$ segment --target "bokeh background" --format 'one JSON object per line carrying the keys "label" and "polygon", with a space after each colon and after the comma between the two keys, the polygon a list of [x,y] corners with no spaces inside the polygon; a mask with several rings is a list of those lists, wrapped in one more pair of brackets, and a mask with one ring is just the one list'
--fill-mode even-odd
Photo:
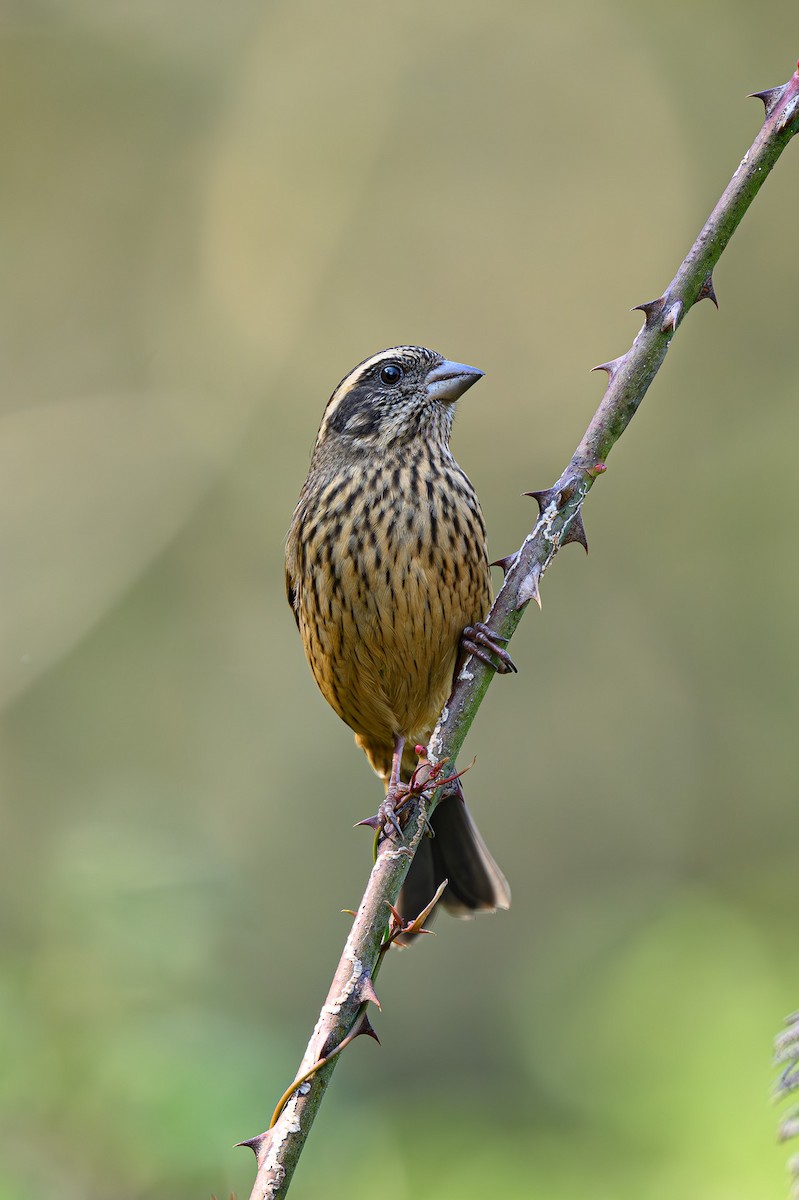
{"label": "bokeh background", "polygon": [[[260,1131],[300,1058],[369,869],[370,838],[351,824],[377,805],[377,782],[312,683],[283,593],[282,543],[325,399],[350,366],[385,344],[419,340],[487,371],[462,404],[453,447],[480,491],[496,557],[518,546],[535,510],[519,493],[558,477],[602,393],[591,366],[626,350],[640,322],[628,309],[664,287],[760,124],[762,108],[744,94],[786,80],[799,50],[795,4],[713,0],[700,4],[455,2],[5,0],[0,17],[2,423],[0,427],[0,559],[3,636],[0,1048],[1,1200],[248,1196],[255,1163],[232,1143]],[[382,1050],[363,1039],[342,1062],[292,1187],[298,1198],[449,1200],[454,1197],[763,1200],[788,1188],[769,1098],[771,1038],[798,1000],[796,820],[799,683],[797,232],[799,147],[790,147],[715,273],[721,312],[702,304],[687,320],[650,394],[586,506],[591,556],[572,548],[558,558],[512,646],[521,674],[494,685],[470,738],[469,801],[515,892],[511,912],[466,923],[440,918],[436,937],[389,961],[380,978]]]}

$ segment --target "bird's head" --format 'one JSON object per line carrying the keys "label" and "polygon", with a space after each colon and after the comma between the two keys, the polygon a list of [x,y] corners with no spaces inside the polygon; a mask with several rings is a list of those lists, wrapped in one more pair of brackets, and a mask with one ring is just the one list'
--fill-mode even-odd
{"label": "bird's head", "polygon": [[346,448],[352,450],[380,451],[421,438],[447,445],[452,425],[454,402],[484,374],[476,368],[448,360],[438,353],[422,347],[405,345],[386,349],[363,361],[346,376],[334,391],[326,407],[317,439],[317,448]]}

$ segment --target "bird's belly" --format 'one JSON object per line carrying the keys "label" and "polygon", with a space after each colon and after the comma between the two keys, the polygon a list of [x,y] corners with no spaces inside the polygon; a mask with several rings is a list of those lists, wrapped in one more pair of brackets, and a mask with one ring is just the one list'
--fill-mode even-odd
{"label": "bird's belly", "polygon": [[450,691],[462,628],[484,617],[489,601],[487,568],[482,561],[465,561],[444,541],[432,546],[414,527],[405,538],[378,547],[365,538],[340,543],[311,587],[316,601],[303,616],[312,671],[326,699],[352,729],[378,772],[385,773],[397,734],[410,742],[426,741]]}

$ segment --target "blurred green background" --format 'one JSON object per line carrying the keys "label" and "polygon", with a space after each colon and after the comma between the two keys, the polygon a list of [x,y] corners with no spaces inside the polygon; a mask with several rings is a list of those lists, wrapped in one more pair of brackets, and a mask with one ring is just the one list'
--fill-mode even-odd
{"label": "blurred green background", "polygon": [[[420,341],[487,371],[462,404],[453,447],[480,492],[496,557],[518,546],[535,510],[519,493],[557,478],[602,394],[591,365],[625,351],[641,322],[629,309],[664,287],[758,128],[763,109],[744,94],[786,80],[799,50],[795,3],[455,2],[100,0],[4,0],[1,17],[3,415],[0,443],[3,734],[0,1200],[248,1196],[255,1163],[231,1143],[262,1130],[306,1043],[370,865],[370,838],[351,824],[375,808],[379,791],[366,761],[313,686],[283,593],[282,543],[326,396],[355,362],[387,344]],[[703,304],[688,318],[649,396],[586,506],[591,557],[573,548],[559,558],[512,646],[522,673],[493,687],[470,738],[469,802],[515,893],[511,912],[465,924],[440,917],[436,937],[390,961],[380,977],[382,1051],[364,1039],[343,1060],[294,1182],[297,1198],[447,1200],[455,1197],[755,1200],[785,1195],[785,1148],[775,1147],[770,1038],[799,999],[795,809],[799,696],[796,304],[799,147],[790,147],[715,273],[721,312]]]}

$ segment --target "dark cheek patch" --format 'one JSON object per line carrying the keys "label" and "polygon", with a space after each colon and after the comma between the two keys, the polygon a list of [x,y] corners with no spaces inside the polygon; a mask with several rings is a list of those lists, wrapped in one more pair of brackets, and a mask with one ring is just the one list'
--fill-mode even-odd
{"label": "dark cheek patch", "polygon": [[366,386],[356,386],[339,402],[331,420],[331,427],[334,431],[362,437],[378,432],[381,422],[381,415],[370,388]]}

